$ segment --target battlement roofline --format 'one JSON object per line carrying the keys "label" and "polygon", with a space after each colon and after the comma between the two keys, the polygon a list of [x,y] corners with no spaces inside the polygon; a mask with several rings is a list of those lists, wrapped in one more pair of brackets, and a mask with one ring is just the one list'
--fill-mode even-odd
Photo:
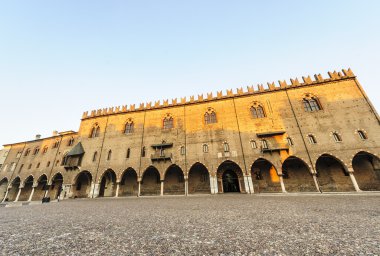
{"label": "battlement roofline", "polygon": [[68,131],[60,132],[56,135],[55,135],[48,137],[37,139],[26,141],[14,143],[6,144],[3,145],[3,147],[7,147],[12,146],[25,144],[35,142],[41,141],[45,140],[54,139],[71,135],[75,135],[79,133],[78,132],[69,130],[71,131]]}
{"label": "battlement roofline", "polygon": [[270,92],[289,89],[292,88],[317,85],[325,83],[354,78],[356,77],[350,68],[347,70],[343,69],[342,72],[328,72],[329,78],[323,78],[321,74],[314,75],[314,81],[310,76],[302,77],[303,82],[300,82],[298,78],[290,79],[291,84],[287,84],[286,80],[278,81],[278,87],[274,82],[270,83],[268,81],[266,89],[263,84],[257,84],[257,90],[255,90],[253,86],[247,86],[246,90],[241,87],[236,89],[236,93],[234,93],[232,89],[226,91],[224,95],[222,91],[218,91],[216,97],[212,93],[207,93],[207,95],[201,94],[195,100],[195,96],[190,96],[190,98],[182,97],[178,101],[178,98],[172,99],[170,104],[168,100],[158,101],[145,103],[141,103],[137,108],[135,104],[127,105],[106,108],[83,112],[82,120],[103,116],[148,110],[159,109],[177,106],[208,102],[218,100],[257,94]]}

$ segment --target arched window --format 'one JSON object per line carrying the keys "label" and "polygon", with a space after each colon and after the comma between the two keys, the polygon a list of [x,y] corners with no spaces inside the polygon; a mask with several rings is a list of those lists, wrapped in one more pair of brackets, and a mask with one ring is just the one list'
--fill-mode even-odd
{"label": "arched window", "polygon": [[47,153],[48,147],[46,145],[43,149],[42,153],[45,154]]}
{"label": "arched window", "polygon": [[337,142],[342,142],[342,138],[341,137],[337,132],[333,132],[333,137],[336,143]]}
{"label": "arched window", "polygon": [[317,143],[316,139],[313,135],[309,134],[311,135],[308,135],[308,139],[310,144],[316,144]]}
{"label": "arched window", "polygon": [[287,137],[287,142],[289,146],[293,146],[293,144],[294,146],[293,141],[291,137]]}
{"label": "arched window", "polygon": [[257,147],[256,141],[252,140],[251,139],[250,144],[252,149],[256,149]]}
{"label": "arched window", "polygon": [[49,167],[51,162],[49,161],[48,160],[46,167]]}
{"label": "arched window", "polygon": [[313,112],[321,110],[321,106],[319,102],[318,98],[310,94],[306,94],[304,98],[303,99],[304,110],[307,112]]}
{"label": "arched window", "polygon": [[223,145],[224,152],[229,152],[230,151],[229,144],[226,142],[224,142]]}
{"label": "arched window", "polygon": [[24,166],[24,164],[22,164],[19,169],[19,173],[18,171],[19,174],[22,170]]}
{"label": "arched window", "polygon": [[72,136],[68,142],[68,146],[72,146],[74,143],[74,139]]}
{"label": "arched window", "polygon": [[125,123],[125,128],[124,132],[125,134],[129,134],[133,133],[134,129],[134,124],[132,120],[130,118],[126,124]]}
{"label": "arched window", "polygon": [[358,136],[359,134],[360,139],[365,140],[367,139],[367,137],[364,131],[359,130],[358,132]]}
{"label": "arched window", "polygon": [[64,166],[66,166],[68,161],[68,153],[65,153],[65,154],[62,159],[61,165]]}
{"label": "arched window", "polygon": [[29,164],[28,169],[31,169],[32,165],[33,164]]}
{"label": "arched window", "polygon": [[93,127],[91,131],[90,138],[100,137],[99,136],[100,132],[100,128],[98,124],[96,123]]}
{"label": "arched window", "polygon": [[146,146],[142,147],[141,153],[141,157],[145,157],[146,153],[146,148],[144,147]]}
{"label": "arched window", "polygon": [[40,163],[37,163],[36,169],[37,168],[41,167],[40,166]]}
{"label": "arched window", "polygon": [[180,150],[180,154],[183,155],[185,155],[186,151],[185,146],[181,146]]}
{"label": "arched window", "polygon": [[111,160],[112,154],[112,150],[109,150],[108,153],[107,157],[107,161]]}
{"label": "arched window", "polygon": [[28,156],[29,155],[31,150],[30,149],[29,147],[25,152],[24,156]]}
{"label": "arched window", "polygon": [[268,143],[264,138],[262,141],[261,139],[262,149],[268,149],[269,148]]}
{"label": "arched window", "polygon": [[255,119],[260,118],[264,118],[266,116],[265,113],[263,106],[259,103],[257,102],[253,102],[250,109],[252,117]]}
{"label": "arched window", "polygon": [[204,116],[205,120],[205,124],[208,124],[217,123],[217,119],[215,111],[211,108],[208,108],[208,111],[206,112]]}
{"label": "arched window", "polygon": [[127,159],[130,158],[131,149],[129,148],[128,147],[126,157]]}
{"label": "arched window", "polygon": [[41,148],[37,147],[34,149],[33,155],[37,155],[39,153],[40,149]]}
{"label": "arched window", "polygon": [[59,144],[59,140],[56,140],[53,145],[53,148],[58,148]]}
{"label": "arched window", "polygon": [[173,117],[169,114],[167,114],[167,115],[163,120],[163,129],[170,129],[174,127]]}
{"label": "arched window", "polygon": [[208,153],[209,149],[207,144],[203,144],[203,151],[204,153]]}
{"label": "arched window", "polygon": [[93,155],[92,161],[95,162],[97,158],[97,151],[95,151]]}

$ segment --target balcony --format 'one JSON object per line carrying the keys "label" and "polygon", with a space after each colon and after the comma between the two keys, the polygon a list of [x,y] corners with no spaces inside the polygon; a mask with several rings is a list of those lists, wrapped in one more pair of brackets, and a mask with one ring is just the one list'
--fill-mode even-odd
{"label": "balcony", "polygon": [[270,147],[266,148],[261,147],[261,152],[264,153],[270,153],[278,151],[280,151],[284,150],[289,151],[289,146],[286,144],[277,144],[279,145],[268,146]]}
{"label": "balcony", "polygon": [[155,154],[150,155],[152,156],[151,157],[152,162],[156,161],[158,162],[162,161],[166,162],[167,161],[171,161],[172,157],[172,156],[171,152],[170,154],[160,154],[160,152],[159,152]]}

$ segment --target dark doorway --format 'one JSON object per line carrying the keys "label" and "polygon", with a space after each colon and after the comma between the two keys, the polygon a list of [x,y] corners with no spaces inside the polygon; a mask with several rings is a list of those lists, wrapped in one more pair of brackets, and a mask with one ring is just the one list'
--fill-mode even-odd
{"label": "dark doorway", "polygon": [[240,192],[238,176],[237,175],[234,171],[230,170],[226,170],[223,174],[222,178],[223,182],[223,192],[226,193]]}

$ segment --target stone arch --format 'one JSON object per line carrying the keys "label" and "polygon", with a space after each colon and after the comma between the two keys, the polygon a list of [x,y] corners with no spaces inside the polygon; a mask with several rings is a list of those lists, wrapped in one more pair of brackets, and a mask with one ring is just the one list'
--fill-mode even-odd
{"label": "stone arch", "polygon": [[119,196],[137,196],[138,194],[138,177],[137,173],[132,167],[126,169],[123,173],[121,177],[119,188]]}
{"label": "stone arch", "polygon": [[38,179],[37,182],[33,195],[32,200],[42,200],[42,199],[44,196],[47,188],[48,182],[47,176],[46,174],[42,174]]}
{"label": "stone arch", "polygon": [[34,184],[34,179],[33,175],[29,175],[24,181],[23,183],[23,187],[22,189],[18,200],[21,201],[26,201],[28,200],[33,188]]}
{"label": "stone arch", "polygon": [[373,154],[365,151],[360,151],[353,157],[352,162],[352,166],[354,170],[354,174],[360,189],[366,191],[380,191],[380,158]]}
{"label": "stone arch", "polygon": [[88,171],[82,171],[75,177],[74,184],[74,185],[72,189],[72,197],[75,198],[88,198],[91,193],[92,176],[90,172]]}
{"label": "stone arch", "polygon": [[301,159],[295,156],[290,156],[283,162],[282,166],[282,170],[283,178],[285,186],[287,192],[318,192],[313,178],[312,173],[307,164]]}
{"label": "stone arch", "polygon": [[198,193],[210,193],[211,190],[210,185],[210,175],[208,170],[204,164],[198,162],[194,164],[193,164],[189,171],[188,178],[188,190],[189,194]]}
{"label": "stone arch", "polygon": [[8,186],[8,180],[5,176],[2,180],[1,178],[0,185],[0,202],[2,202],[6,194],[6,193]]}
{"label": "stone arch", "polygon": [[234,192],[239,192],[243,193],[246,192],[243,172],[239,165],[233,161],[227,160],[222,163],[219,166],[217,170],[217,174],[218,188],[219,193]]}
{"label": "stone arch", "polygon": [[102,175],[99,180],[100,180],[99,197],[112,197],[116,195],[116,176],[115,172],[111,169],[107,169]]}
{"label": "stone arch", "polygon": [[151,166],[146,169],[142,175],[141,184],[141,195],[160,195],[161,189],[161,183],[160,174],[158,170],[153,166]]}
{"label": "stone arch", "polygon": [[55,174],[51,180],[51,184],[49,188],[49,195],[52,200],[58,199],[59,196],[60,198],[60,193],[61,193],[64,180],[63,177],[62,173],[59,172]]}
{"label": "stone arch", "polygon": [[184,174],[181,168],[177,165],[173,164],[174,165],[169,166],[166,171],[164,177],[164,194],[174,194],[176,195],[185,193],[185,189]]}
{"label": "stone arch", "polygon": [[350,191],[354,191],[353,185],[351,181],[347,167],[340,159],[330,154],[321,154],[315,164],[320,190],[323,192]]}
{"label": "stone arch", "polygon": [[263,158],[259,158],[251,165],[251,173],[254,186],[254,191],[259,193],[264,192],[282,192],[281,185],[280,176],[279,178],[278,172],[276,168],[269,160]]}
{"label": "stone arch", "polygon": [[17,176],[17,177],[13,179],[11,183],[11,187],[9,188],[8,195],[6,199],[8,201],[15,201],[16,198],[19,190],[19,188],[21,184],[21,180],[19,176]]}

